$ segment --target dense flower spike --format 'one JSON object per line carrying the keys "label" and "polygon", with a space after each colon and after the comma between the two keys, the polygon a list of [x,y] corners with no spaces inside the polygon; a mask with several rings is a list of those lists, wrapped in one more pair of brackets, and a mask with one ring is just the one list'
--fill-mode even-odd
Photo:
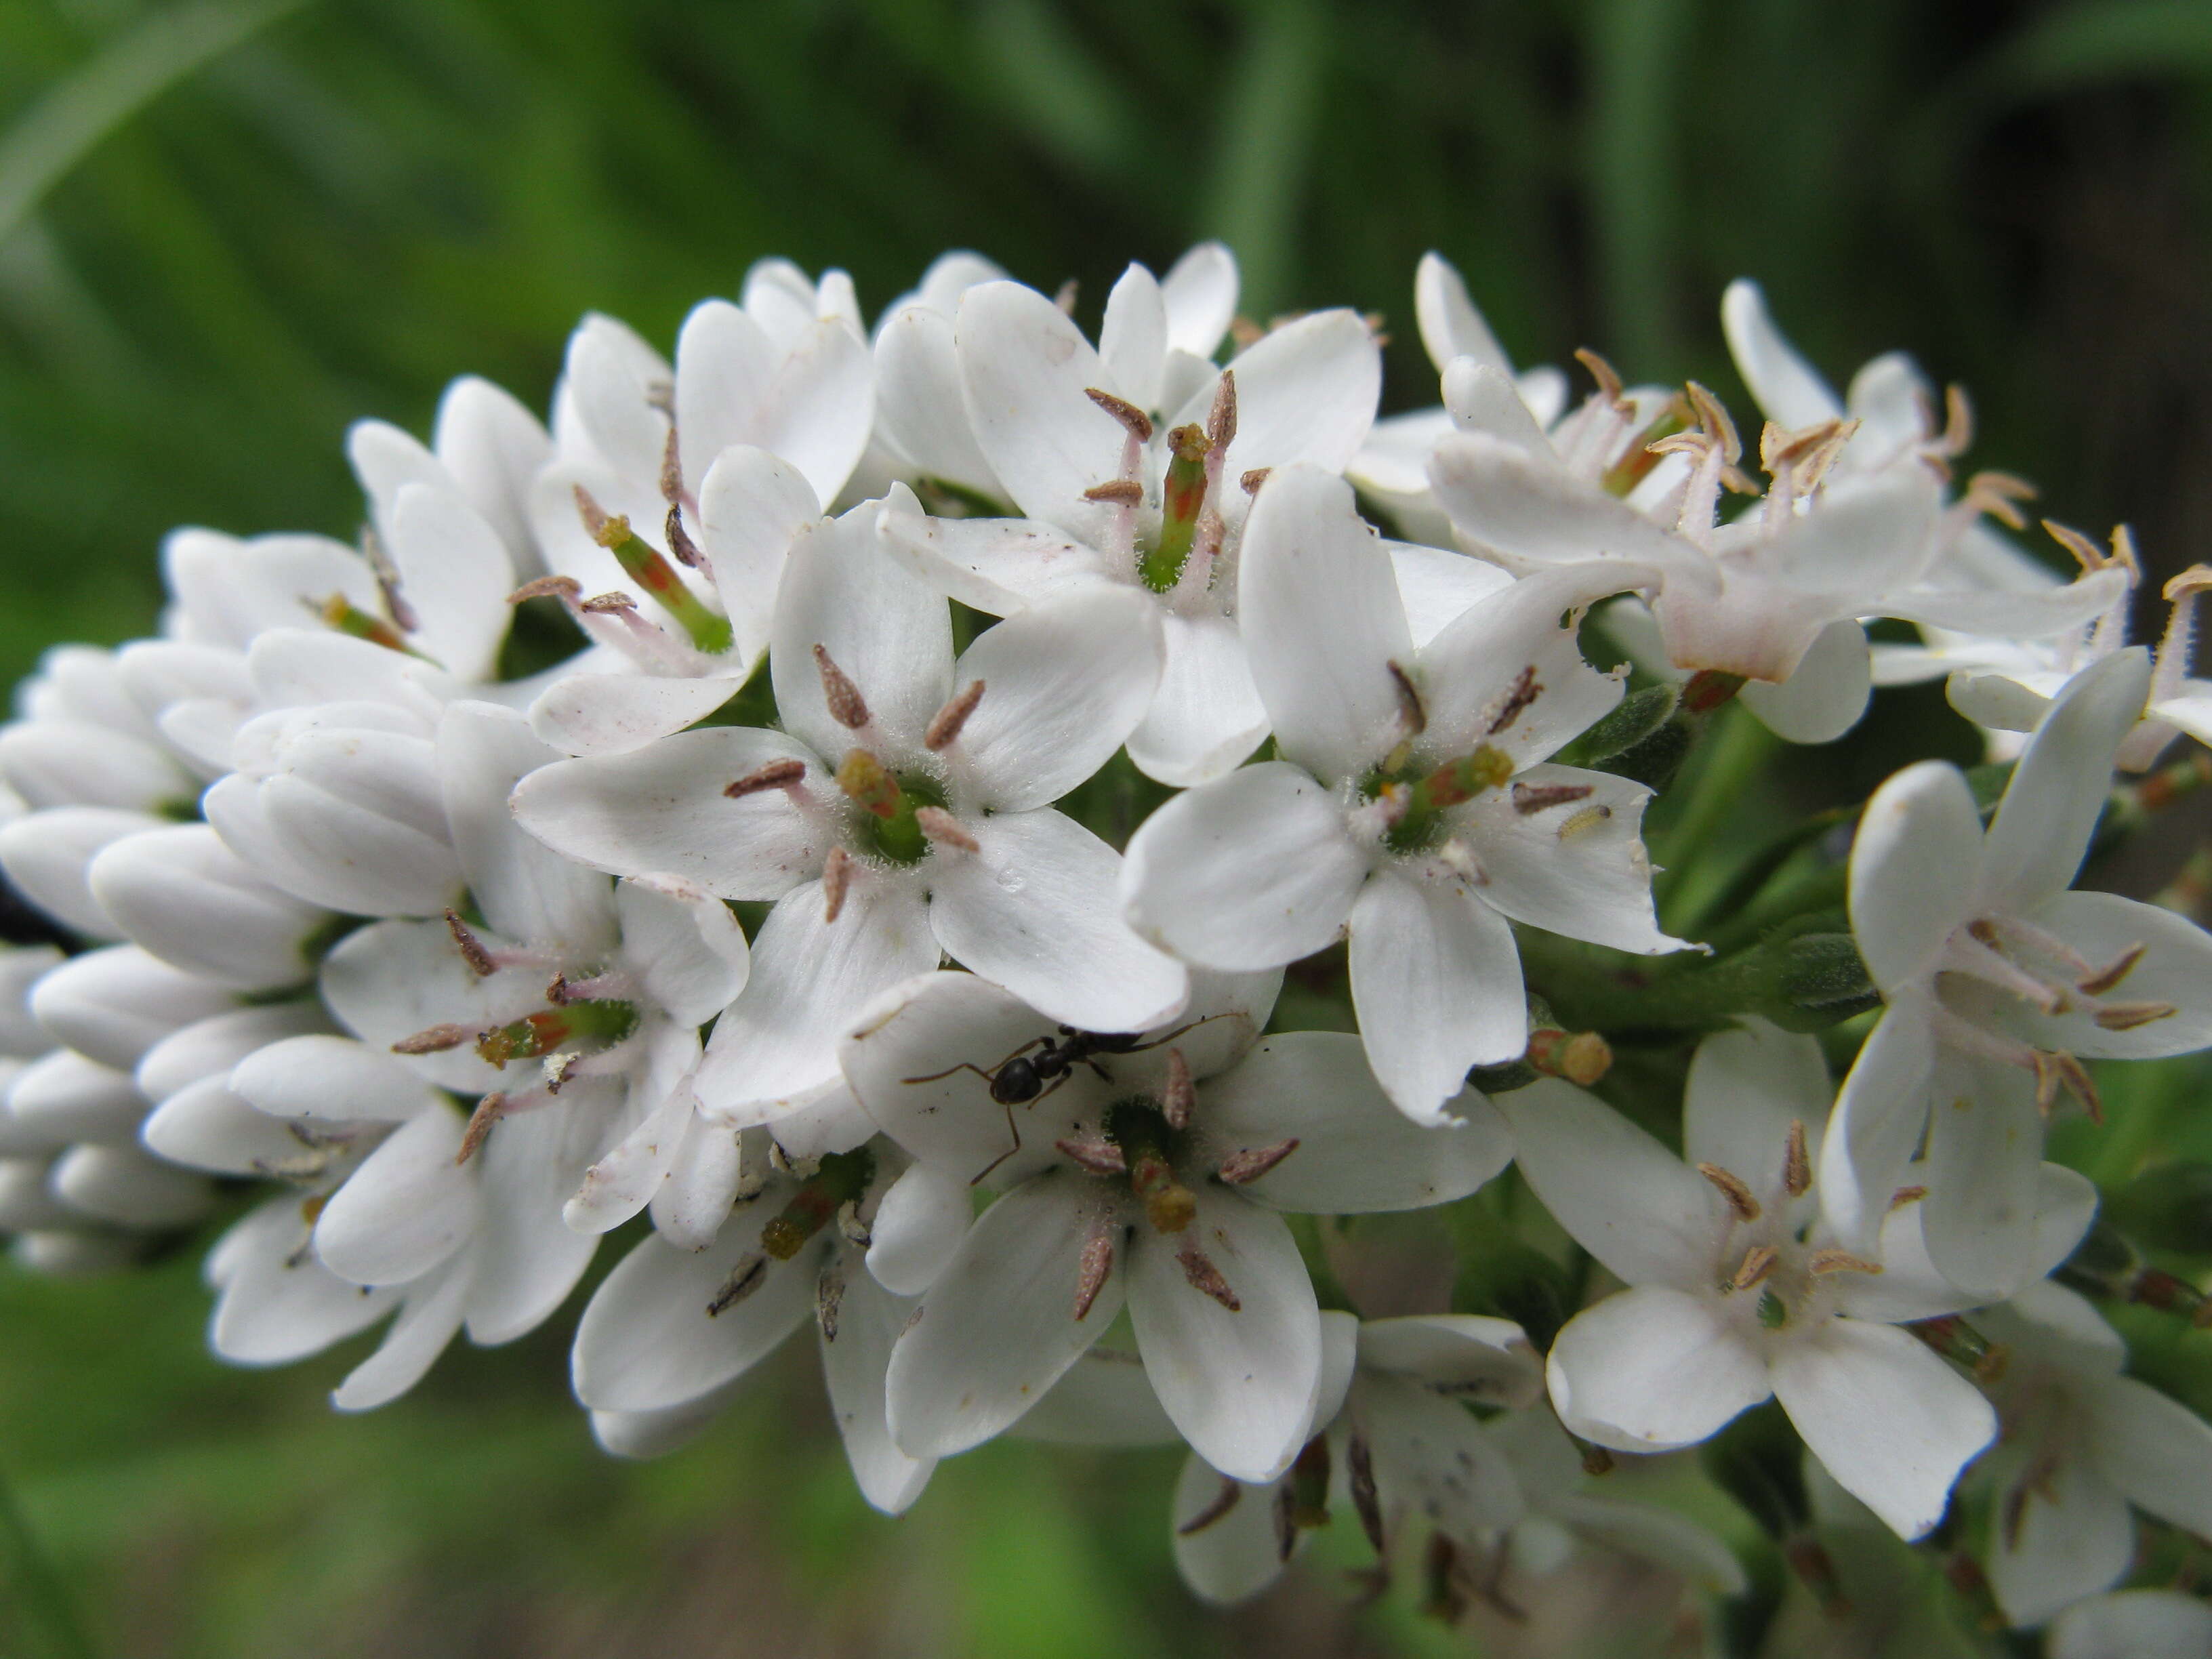
{"label": "dense flower spike", "polygon": [[[610,1453],[660,1456],[686,1444],[807,1323],[860,1492],[889,1515],[920,1501],[937,1462],[1000,1434],[1105,1449],[1188,1444],[1164,1515],[1182,1578],[1221,1605],[1265,1590],[1325,1526],[1432,1613],[1515,1653],[1739,1650],[1788,1582],[1763,1651],[1808,1650],[1866,1607],[1951,1599],[1967,1622],[2063,1659],[2212,1652],[2212,1613],[2171,1535],[2212,1537],[2212,1440],[2187,1346],[2212,1320],[2205,1168],[2172,1127],[2204,1072],[2118,1066],[2212,1048],[2212,950],[2188,872],[2150,905],[2073,885],[2093,854],[2212,775],[2203,750],[2127,785],[2212,726],[2191,655],[2206,566],[2175,576],[2156,652],[2127,643],[2136,551],[2046,523],[2081,570],[2064,581],[1990,527],[2023,528],[2023,481],[1963,470],[1972,408],[1893,353],[1834,393],[1739,282],[1722,326],[1767,423],[1754,439],[1704,386],[1635,386],[1593,351],[1578,404],[1557,369],[1516,372],[1451,265],[1425,258],[1412,296],[1442,404],[1377,422],[1381,320],[1346,308],[1251,324],[1228,250],[1203,243],[1160,276],[1130,264],[1093,320],[968,252],[945,255],[866,332],[851,282],[770,259],[685,319],[672,357],[599,315],[573,335],[548,423],[482,380],[453,383],[428,442],[370,421],[346,438],[365,499],[358,537],[172,535],[159,638],[49,653],[0,736],[0,1216],[16,1263],[47,1273],[119,1267],[206,1230],[214,1351],[240,1365],[283,1364],[383,1327],[332,1396],[359,1411],[406,1394],[458,1335],[503,1343],[555,1318],[611,1231],[637,1233],[576,1321],[573,1386]],[[1828,777],[1759,776],[1753,717],[1796,743],[1838,738],[1881,686],[1939,678],[2009,771],[1918,762],[1855,804]],[[1717,1535],[1720,1489],[1759,1525]]]}

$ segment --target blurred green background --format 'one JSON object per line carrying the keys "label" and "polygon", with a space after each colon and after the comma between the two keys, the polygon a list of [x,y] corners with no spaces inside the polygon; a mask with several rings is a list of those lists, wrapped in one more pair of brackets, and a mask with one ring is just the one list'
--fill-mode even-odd
{"label": "blurred green background", "polygon": [[[384,0],[144,5],[128,0],[0,0],[0,668],[11,680],[56,638],[123,639],[154,620],[155,544],[172,524],[351,532],[361,509],[338,444],[349,420],[372,413],[422,429],[447,379],[477,371],[543,406],[568,327],[586,307],[617,313],[665,346],[684,310],[769,252],[851,270],[872,315],[944,247],[972,245],[1042,287],[1079,277],[1088,323],[1126,258],[1164,265],[1197,236],[1225,237],[1242,258],[1250,314],[1346,301],[1389,318],[1392,408],[1435,400],[1409,315],[1413,264],[1431,246],[1454,258],[1517,358],[1554,362],[1589,343],[1638,379],[1706,378],[1749,412],[1720,348],[1715,308],[1729,276],[1760,276],[1784,325],[1834,378],[1893,346],[1975,392],[1984,435],[1972,460],[2037,477],[2053,515],[2098,530],[2126,516],[2161,574],[2201,556],[2194,529],[2212,501],[2212,7],[2199,0],[1929,5],[1926,0]],[[0,1279],[0,1462],[86,1638],[26,1609],[24,1537],[4,1512],[0,1654],[1391,1654],[1467,1649],[1395,1605],[1362,1617],[1316,1572],[1233,1620],[1202,1614],[1173,1588],[1164,1519],[1172,1459],[1132,1466],[1000,1445],[948,1467],[914,1516],[884,1522],[853,1497],[807,1364],[781,1364],[701,1448],[645,1468],[600,1458],[565,1393],[562,1321],[512,1350],[453,1353],[416,1395],[365,1421],[332,1418],[322,1400],[350,1355],[265,1376],[222,1370],[204,1354],[194,1249],[146,1276],[86,1286]]]}

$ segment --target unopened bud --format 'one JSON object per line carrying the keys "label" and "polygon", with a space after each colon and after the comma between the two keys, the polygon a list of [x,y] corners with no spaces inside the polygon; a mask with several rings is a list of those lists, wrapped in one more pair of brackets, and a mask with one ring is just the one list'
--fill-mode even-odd
{"label": "unopened bud", "polygon": [[1528,1064],[1538,1073],[1565,1079],[1587,1088],[1601,1080],[1612,1066],[1613,1054],[1606,1038],[1595,1032],[1571,1033],[1555,1029],[1541,1029],[1530,1032],[1526,1056]]}

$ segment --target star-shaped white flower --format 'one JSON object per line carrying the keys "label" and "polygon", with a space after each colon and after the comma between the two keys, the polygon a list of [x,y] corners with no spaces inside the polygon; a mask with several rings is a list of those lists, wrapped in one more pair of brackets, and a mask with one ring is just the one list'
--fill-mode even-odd
{"label": "star-shaped white flower", "polygon": [[1545,758],[1613,706],[1620,684],[1588,666],[1564,617],[1590,597],[1580,572],[1528,578],[1485,599],[1417,649],[1393,568],[1340,478],[1303,466],[1275,474],[1261,489],[1245,540],[1242,628],[1280,758],[1238,770],[1170,801],[1132,837],[1123,880],[1128,915],[1141,933],[1194,963],[1236,971],[1280,965],[1325,947],[1350,928],[1352,991],[1370,1063],[1393,1100],[1413,1118],[1431,1122],[1472,1066],[1518,1057],[1526,1042],[1525,1004],[1511,921],[1646,954],[1681,948],[1656,927],[1638,822],[1650,791],[1613,775],[1548,764]]}

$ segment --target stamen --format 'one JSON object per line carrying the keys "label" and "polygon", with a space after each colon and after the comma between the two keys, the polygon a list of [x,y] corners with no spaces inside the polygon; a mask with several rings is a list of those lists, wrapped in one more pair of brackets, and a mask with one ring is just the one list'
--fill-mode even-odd
{"label": "stamen", "polygon": [[1693,380],[1686,383],[1684,391],[1698,418],[1700,429],[1718,441],[1722,455],[1731,469],[1741,460],[1742,451],[1736,428],[1726,409],[1712,393]]}
{"label": "stamen", "polygon": [[854,860],[845,848],[837,847],[831,849],[825,860],[822,879],[824,899],[824,923],[834,923],[842,913],[851,882]]}
{"label": "stamen", "polygon": [[2087,995],[2099,996],[2117,988],[2142,960],[2148,949],[2147,942],[2136,942],[2125,948],[2112,963],[2077,981],[2075,988]]}
{"label": "stamen", "polygon": [[1186,1242],[1177,1256],[1188,1284],[1232,1313],[1241,1311],[1241,1302],[1214,1263],[1192,1243]]}
{"label": "stamen", "polygon": [[978,678],[946,702],[933,717],[924,732],[924,747],[933,752],[942,750],[956,740],[980,702],[986,689],[985,682]]}
{"label": "stamen", "polygon": [[1531,665],[1522,669],[1509,689],[1501,708],[1487,726],[1486,735],[1494,736],[1510,727],[1519,715],[1541,695],[1545,688],[1536,681],[1534,666]]}
{"label": "stamen", "polygon": [[1519,815],[1528,816],[1553,806],[1583,800],[1594,793],[1594,787],[1584,785],[1562,785],[1538,786],[1516,782],[1511,792],[1513,805]]}
{"label": "stamen", "polygon": [[872,754],[860,748],[849,751],[834,775],[842,791],[861,809],[881,819],[889,820],[896,815],[902,798],[897,781]]}
{"label": "stamen", "polygon": [[1425,732],[1427,724],[1425,706],[1418,689],[1407,670],[1394,659],[1385,664],[1391,676],[1400,707],[1401,728],[1407,738],[1417,737]]}
{"label": "stamen", "polygon": [[1217,1178],[1227,1186],[1248,1185],[1267,1174],[1296,1151],[1301,1143],[1297,1138],[1292,1138],[1267,1147],[1239,1149],[1224,1158],[1217,1169]]}
{"label": "stamen", "polygon": [[1808,1271],[1816,1277],[1846,1272],[1873,1275],[1883,1273],[1882,1264],[1870,1261],[1840,1249],[1824,1249],[1813,1253],[1808,1260]]}
{"label": "stamen", "polygon": [[767,1257],[758,1251],[746,1253],[736,1264],[727,1279],[706,1305],[708,1317],[715,1317],[749,1297],[765,1282],[769,1266]]}
{"label": "stamen", "polygon": [[1164,1115],[1171,1129],[1181,1131],[1188,1126],[1195,1105],[1194,1084],[1186,1059],[1180,1048],[1170,1048],[1166,1056],[1166,1073],[1161,1103]]}
{"label": "stamen", "polygon": [[1176,1528],[1176,1536],[1189,1537],[1205,1530],[1227,1516],[1242,1498],[1244,1487],[1232,1478],[1223,1476],[1219,1491],[1209,1503],[1188,1520]]}
{"label": "stamen", "polygon": [[1109,1140],[1096,1137],[1070,1138],[1055,1140],[1055,1147],[1072,1162],[1089,1173],[1103,1176],[1119,1176],[1127,1172],[1127,1164],[1121,1150]]}
{"label": "stamen", "polygon": [[1749,1248],[1735,1273],[1729,1282],[1731,1289],[1738,1291],[1749,1290],[1764,1281],[1773,1271],[1779,1259],[1778,1248],[1769,1245],[1758,1245]]}
{"label": "stamen", "polygon": [[2096,1010],[2094,1016],[2094,1022],[2100,1029],[2115,1031],[2132,1030],[2175,1015],[2179,1011],[2176,1005],[2153,1000],[2108,1004]]}
{"label": "stamen", "polygon": [[816,643],[811,649],[823,686],[828,711],[833,718],[848,729],[857,731],[870,724],[870,710],[855,684],[833,660],[823,645]]}
{"label": "stamen", "polygon": [[1141,504],[1145,495],[1143,484],[1134,479],[1117,478],[1091,487],[1082,492],[1083,499],[1094,501],[1107,502],[1123,507],[1134,507]]}
{"label": "stamen", "polygon": [[612,554],[626,573],[678,623],[700,651],[712,654],[728,650],[734,638],[729,618],[710,609],[661,554],[634,534],[626,518],[606,514],[580,483],[573,491],[585,527],[594,541]]}
{"label": "stamen", "polygon": [[835,1343],[838,1332],[840,1314],[846,1288],[844,1277],[834,1261],[824,1267],[817,1281],[815,1309],[818,1329],[825,1343]]}
{"label": "stamen", "polygon": [[1802,1196],[1811,1187],[1813,1176],[1808,1152],[1806,1125],[1801,1121],[1792,1120],[1787,1136],[1783,1177],[1785,1191],[1792,1198]]}
{"label": "stamen", "polygon": [[1224,452],[1233,441],[1237,430],[1238,406],[1235,373],[1232,368],[1222,371],[1206,423],[1206,434],[1214,452]]}
{"label": "stamen", "polygon": [[659,491],[663,500],[672,510],[680,509],[684,495],[682,474],[680,442],[678,431],[672,422],[665,436],[659,481]]}
{"label": "stamen", "polygon": [[1974,434],[1974,420],[1971,404],[1964,386],[1954,382],[1945,387],[1946,425],[1939,443],[1943,453],[1950,456],[1963,454],[1971,448]]}
{"label": "stamen", "polygon": [[1572,355],[1590,374],[1596,383],[1601,395],[1618,411],[1626,404],[1623,379],[1607,360],[1594,350],[1579,347]]}
{"label": "stamen", "polygon": [[1133,404],[1114,394],[1097,388],[1086,388],[1086,395],[1099,407],[1123,425],[1126,430],[1140,443],[1149,442],[1153,434],[1154,428],[1151,417]]}
{"label": "stamen", "polygon": [[704,569],[708,562],[702,550],[699,548],[683,523],[683,508],[672,504],[667,511],[664,523],[664,532],[672,553],[679,562],[689,568]]}
{"label": "stamen", "polygon": [[638,608],[638,603],[635,597],[622,590],[612,590],[580,601],[579,609],[586,614],[599,615],[635,612]]}
{"label": "stamen", "polygon": [[443,914],[449,931],[467,965],[479,976],[488,977],[497,972],[497,963],[490,952],[454,909],[448,908]]}
{"label": "stamen", "polygon": [[1348,1492],[1367,1540],[1378,1556],[1385,1551],[1385,1534],[1377,1488],[1372,1467],[1371,1449],[1364,1436],[1355,1430],[1349,1437],[1346,1448]]}
{"label": "stamen", "polygon": [[1739,1219],[1747,1223],[1758,1219],[1761,1213],[1761,1207],[1746,1183],[1733,1173],[1716,1164],[1701,1162],[1695,1166],[1697,1171],[1720,1192]]}
{"label": "stamen", "polygon": [[952,847],[971,854],[981,852],[980,844],[953,814],[945,809],[932,805],[923,805],[915,809],[915,820],[922,835],[933,843]]}
{"label": "stamen", "polygon": [[390,1044],[391,1053],[414,1055],[446,1052],[474,1040],[475,1031],[453,1023],[434,1025]]}
{"label": "stamen", "polygon": [[1096,1224],[1085,1243],[1079,1261],[1079,1275],[1073,1309],[1074,1320],[1079,1322],[1088,1316],[1111,1272],[1115,1256],[1115,1241],[1113,1229]]}
{"label": "stamen", "polygon": [[506,1111],[508,1099],[502,1092],[494,1091],[483,1096],[469,1118],[454,1161],[456,1166],[465,1165],[479,1149]]}
{"label": "stamen", "polygon": [[567,604],[573,604],[579,600],[582,592],[580,583],[571,576],[556,574],[538,577],[523,584],[508,595],[507,603],[512,605],[542,598],[555,598]]}
{"label": "stamen", "polygon": [[419,617],[404,595],[400,576],[382,541],[372,526],[363,526],[361,537],[362,552],[375,574],[386,609],[396,626],[404,632],[412,633],[421,626]]}
{"label": "stamen", "polygon": [[1893,1194],[1888,1210],[1893,1212],[1909,1204],[1921,1200],[1926,1197],[1928,1189],[1925,1186],[1915,1184],[1899,1188]]}
{"label": "stamen", "polygon": [[1240,487],[1246,495],[1255,496],[1262,484],[1266,483],[1273,470],[1270,466],[1248,470],[1242,473],[1239,480]]}
{"label": "stamen", "polygon": [[801,781],[807,769],[805,763],[792,757],[769,763],[726,786],[723,793],[726,798],[738,799],[770,790],[785,788]]}
{"label": "stamen", "polygon": [[1078,279],[1072,277],[1063,282],[1055,293],[1054,303],[1062,314],[1072,317],[1079,300],[1079,284]]}

